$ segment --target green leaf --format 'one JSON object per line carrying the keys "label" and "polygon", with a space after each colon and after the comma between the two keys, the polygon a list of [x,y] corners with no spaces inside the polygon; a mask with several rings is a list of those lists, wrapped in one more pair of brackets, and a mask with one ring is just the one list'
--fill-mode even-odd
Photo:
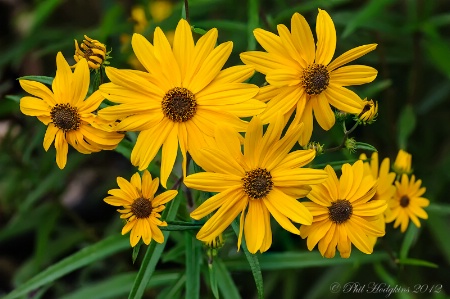
{"label": "green leaf", "polygon": [[208,264],[209,279],[211,290],[213,294],[216,299],[219,299],[218,283],[217,278],[217,267],[215,266],[215,262],[211,263],[213,264]]}
{"label": "green leaf", "polygon": [[[136,276],[137,272],[125,273],[113,276],[104,280],[84,286],[71,293],[58,299],[68,299],[91,298],[99,299],[118,298],[124,298],[132,286]],[[171,285],[178,280],[179,274],[177,273],[155,273],[148,285],[147,288],[156,287],[166,285]]]}
{"label": "green leaf", "polygon": [[27,80],[39,82],[48,85],[52,85],[53,79],[54,79],[53,77],[43,76],[25,76],[17,78],[17,80]]}
{"label": "green leaf", "polygon": [[[359,264],[372,263],[379,261],[389,260],[389,255],[384,252],[378,252],[368,255],[354,251],[349,258],[345,259],[338,257],[330,259],[324,259],[317,250],[311,252],[295,252],[273,253],[265,253],[259,257],[259,263],[262,270],[299,269],[313,267],[327,267],[333,265],[352,264],[357,263]],[[230,270],[244,271],[249,269],[247,263],[242,257],[225,260],[225,263]]]}
{"label": "green leaf", "polygon": [[387,6],[393,2],[393,0],[371,0],[368,4],[364,6],[364,8],[358,10],[353,16],[347,23],[346,27],[342,35],[342,38],[346,38],[358,28],[362,25],[366,24],[371,20],[377,17],[385,10]]}
{"label": "green leaf", "polygon": [[189,233],[187,232],[183,235],[185,236],[186,252],[186,298],[191,299],[200,298],[200,266],[202,262],[202,258],[199,245],[200,243]]}
{"label": "green leaf", "polygon": [[415,128],[416,122],[416,117],[414,112],[412,106],[408,105],[406,106],[405,106],[400,115],[400,117],[398,123],[398,144],[399,148],[404,149],[408,148],[407,147],[407,141],[410,135],[411,135]]}
{"label": "green leaf", "polygon": [[[164,237],[164,241],[161,245],[153,240],[148,247],[137,276],[132,288],[129,294],[129,299],[133,298],[137,299],[142,297],[147,285],[155,270],[156,265],[159,260],[167,242],[170,232],[167,231],[163,232]],[[163,211],[162,218],[168,221],[175,219],[178,208],[181,201],[183,197],[181,193],[178,193],[178,195],[166,205],[166,209]]]}
{"label": "green leaf", "polygon": [[196,28],[198,27],[191,26],[191,28],[193,32],[198,34],[203,35],[207,33],[207,31],[201,28]]}
{"label": "green leaf", "polygon": [[[257,256],[249,252],[246,246],[246,243],[244,237],[242,240],[241,247],[244,252],[246,258],[250,267],[257,289],[258,294],[258,298],[264,298],[264,291],[263,280],[261,270]],[[237,219],[232,223],[232,227],[237,236],[239,235],[239,230],[240,226]]]}
{"label": "green leaf", "polygon": [[195,230],[199,230],[203,225],[203,223],[202,223],[180,222],[175,224],[173,223],[175,222],[167,221],[168,225],[164,227],[161,227],[161,230],[166,231],[178,231]]}
{"label": "green leaf", "polygon": [[11,292],[5,297],[2,299],[10,299],[17,298],[51,282],[73,271],[90,264],[93,262],[98,261],[112,255],[113,254],[129,248],[129,239],[120,235],[116,235],[105,239],[97,243],[82,249],[76,253],[49,267]]}
{"label": "green leaf", "polygon": [[248,3],[248,13],[247,34],[247,50],[256,50],[256,40],[253,33],[253,30],[259,27],[259,0],[250,0]]}
{"label": "green leaf", "polygon": [[406,259],[408,255],[409,250],[417,238],[418,232],[418,228],[414,225],[410,225],[404,237],[400,251],[399,255],[400,259]]}
{"label": "green leaf", "polygon": [[218,286],[225,299],[237,299],[241,298],[240,294],[227,268],[223,262],[219,259],[215,259],[214,264],[216,269]]}
{"label": "green leaf", "polygon": [[134,264],[139,254],[142,243],[142,240],[140,240],[137,245],[133,248],[132,257],[132,263]]}
{"label": "green leaf", "polygon": [[373,146],[367,143],[360,142],[356,142],[356,146],[355,149],[363,150],[374,151],[372,152],[377,152],[377,149]]}
{"label": "green leaf", "polygon": [[430,262],[418,259],[409,258],[405,258],[403,259],[399,259],[398,262],[399,264],[408,265],[420,266],[432,268],[438,268],[438,265]]}
{"label": "green leaf", "polygon": [[433,39],[423,43],[429,55],[425,55],[437,69],[441,71],[448,78],[450,78],[450,61],[448,58],[448,53],[450,53],[450,44],[442,39]]}
{"label": "green leaf", "polygon": [[326,163],[314,164],[310,167],[317,169],[322,169],[329,165],[334,169],[339,169],[341,168],[343,164],[349,163],[352,164],[357,161],[359,160],[357,159],[346,159],[348,160],[343,160],[327,162]]}
{"label": "green leaf", "polygon": [[131,154],[134,144],[128,140],[124,139],[123,139],[114,150],[119,153],[121,154],[129,160],[131,159]]}
{"label": "green leaf", "polygon": [[430,203],[430,205],[425,209],[428,210],[426,211],[433,212],[441,214],[450,214],[450,205],[446,204],[442,204]]}
{"label": "green leaf", "polygon": [[37,7],[34,11],[35,13],[34,15],[32,27],[30,32],[36,32],[38,28],[42,25],[53,12],[63,1],[61,0],[48,0],[44,1],[40,1]]}

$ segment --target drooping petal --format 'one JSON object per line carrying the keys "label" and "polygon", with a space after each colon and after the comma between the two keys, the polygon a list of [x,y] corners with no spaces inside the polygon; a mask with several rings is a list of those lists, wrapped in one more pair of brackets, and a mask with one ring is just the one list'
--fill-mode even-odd
{"label": "drooping petal", "polygon": [[263,205],[260,200],[250,200],[248,206],[249,206],[247,214],[245,218],[244,231],[245,238],[248,250],[254,254],[259,250],[264,240],[265,236],[264,211],[263,213],[262,207]]}
{"label": "drooping petal", "polygon": [[44,101],[34,97],[26,96],[21,98],[20,103],[20,109],[23,114],[31,116],[50,116],[51,107]]}
{"label": "drooping petal", "polygon": [[168,133],[167,137],[162,146],[162,157],[160,177],[161,177],[161,185],[165,188],[167,188],[167,181],[175,163],[178,151],[178,126],[179,125],[175,124],[173,129]]}
{"label": "drooping petal", "polygon": [[62,169],[65,167],[67,160],[68,148],[68,144],[66,140],[65,141],[64,133],[60,130],[58,130],[56,136],[55,140],[56,156],[56,161],[59,168]]}
{"label": "drooping petal", "polygon": [[327,99],[325,95],[321,93],[316,97],[312,100],[312,105],[315,117],[320,126],[325,130],[329,130],[330,129],[334,126],[335,122],[335,117],[333,112],[331,109]]}
{"label": "drooping petal", "polygon": [[54,98],[54,94],[52,92],[48,87],[43,84],[39,82],[27,80],[19,80],[19,82],[22,88],[27,92],[32,95],[45,101],[49,106],[53,106],[57,104],[57,103]]}

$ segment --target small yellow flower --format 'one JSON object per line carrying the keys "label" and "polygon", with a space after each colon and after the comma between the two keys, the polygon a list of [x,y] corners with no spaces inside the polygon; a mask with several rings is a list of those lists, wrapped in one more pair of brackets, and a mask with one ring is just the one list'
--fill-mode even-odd
{"label": "small yellow flower", "polygon": [[395,161],[393,166],[393,170],[398,174],[400,175],[405,174],[411,174],[412,171],[411,168],[412,155],[409,153],[405,151],[400,149],[398,153]]}
{"label": "small yellow flower", "polygon": [[158,0],[156,1],[151,1],[149,4],[149,11],[153,21],[158,23],[168,18],[172,13],[173,9],[173,5],[170,1]]}
{"label": "small yellow flower", "polygon": [[22,88],[33,96],[24,96],[20,101],[20,109],[23,114],[36,117],[48,127],[43,142],[46,152],[54,141],[56,151],[56,161],[59,168],[63,169],[67,163],[68,144],[72,145],[77,151],[86,154],[103,150],[110,150],[115,148],[125,135],[110,131],[108,124],[94,113],[104,99],[98,90],[85,99],[88,89],[90,79],[88,65],[85,59],[81,59],[76,65],[73,74],[70,67],[60,51],[56,58],[57,69],[51,90],[42,83],[26,80],[19,81]]}
{"label": "small yellow flower", "polygon": [[373,250],[373,243],[369,237],[373,236],[382,237],[385,233],[384,228],[377,220],[382,214],[387,206],[385,202],[380,200],[371,201],[377,189],[377,180],[370,174],[364,173],[363,161],[359,160],[352,165],[347,163],[342,166],[342,174],[339,180],[331,166],[327,165],[325,169],[328,174],[327,180],[321,184],[312,186],[312,190],[306,197],[312,201],[303,203],[314,217],[311,225],[301,225],[300,230],[300,236],[307,239],[307,246],[310,251],[318,244],[318,248],[323,257],[333,258],[337,247],[341,257],[346,258],[350,256],[352,243],[361,251],[367,254],[371,254]]}
{"label": "small yellow flower", "polygon": [[97,69],[104,64],[108,64],[107,59],[109,58],[106,50],[106,46],[102,43],[96,40],[92,39],[85,35],[83,41],[79,47],[77,40],[75,40],[75,51],[74,58],[77,63],[84,57],[87,61],[90,69]]}
{"label": "small yellow flower", "polygon": [[119,189],[113,189],[108,191],[109,196],[104,199],[105,202],[114,206],[122,206],[123,209],[116,210],[121,214],[120,218],[128,220],[122,230],[122,236],[131,230],[130,237],[130,243],[133,248],[139,241],[142,238],[145,244],[149,244],[153,238],[158,243],[164,242],[164,236],[158,226],[167,226],[166,222],[160,220],[160,214],[165,208],[164,204],[173,199],[179,193],[175,190],[170,190],[162,193],[155,197],[159,184],[159,178],[152,179],[151,175],[146,169],[141,177],[138,172],[132,176],[130,182],[121,177],[116,178]]}
{"label": "small yellow flower", "polygon": [[394,229],[401,225],[401,232],[405,232],[408,226],[410,219],[417,227],[421,226],[418,217],[424,219],[428,219],[428,215],[423,208],[429,206],[429,200],[421,196],[426,192],[426,188],[421,186],[421,180],[416,181],[414,174],[409,181],[407,174],[403,174],[400,182],[396,181],[395,183],[397,188],[395,195],[388,203],[388,209],[386,215],[386,222],[389,223],[395,220]]}
{"label": "small yellow flower", "polygon": [[366,100],[365,98],[364,103],[365,103],[363,108],[361,112],[359,113],[357,117],[361,123],[365,124],[369,124],[373,123],[378,115],[378,104],[375,100],[375,102],[372,100]]}
{"label": "small yellow flower", "polygon": [[[370,162],[368,161],[364,163],[364,171],[365,175],[371,175],[378,180],[376,191],[370,201],[380,200],[387,204],[393,197],[395,193],[396,189],[394,183],[395,177],[395,173],[390,172],[390,159],[386,158],[379,164],[378,152],[373,152],[371,156]],[[385,214],[383,214],[378,218],[377,223],[384,229],[385,227]],[[373,242],[373,246],[376,243],[377,237],[368,236]],[[362,154],[359,159],[362,160],[367,160],[367,156],[364,154]]]}

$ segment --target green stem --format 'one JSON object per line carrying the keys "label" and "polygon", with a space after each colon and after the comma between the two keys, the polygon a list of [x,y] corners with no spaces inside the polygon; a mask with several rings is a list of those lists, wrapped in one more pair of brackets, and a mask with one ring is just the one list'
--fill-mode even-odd
{"label": "green stem", "polygon": [[353,127],[349,130],[347,131],[346,129],[345,122],[343,122],[344,136],[342,143],[339,146],[327,149],[323,149],[325,150],[322,152],[327,153],[337,151],[345,147],[345,143],[349,136],[356,128],[359,124],[359,122],[356,122]]}

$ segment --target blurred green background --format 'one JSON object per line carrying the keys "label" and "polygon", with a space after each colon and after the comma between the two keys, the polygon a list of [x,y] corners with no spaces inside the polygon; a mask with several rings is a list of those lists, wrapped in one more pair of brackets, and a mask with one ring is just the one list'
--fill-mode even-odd
{"label": "blurred green background", "polygon": [[[253,37],[252,30],[258,26],[276,33],[276,25],[282,23],[290,27],[290,18],[295,11],[303,14],[314,30],[317,8],[326,9],[335,23],[338,38],[336,56],[356,46],[369,43],[379,43],[376,50],[353,63],[374,66],[380,72],[375,82],[353,89],[362,97],[371,98],[379,102],[379,117],[373,125],[358,128],[352,136],[377,148],[380,158],[389,157],[394,160],[398,149],[402,148],[413,154],[413,171],[427,189],[425,196],[432,202],[427,210],[429,218],[419,230],[412,226],[404,235],[387,223],[386,237],[376,245],[373,256],[365,256],[354,249],[349,260],[321,258],[317,250],[307,255],[306,242],[274,225],[274,240],[271,250],[259,257],[263,275],[266,298],[359,298],[363,296],[386,297],[382,294],[330,293],[330,285],[334,282],[385,283],[409,288],[410,292],[393,293],[390,298],[450,298],[450,239],[447,234],[450,223],[450,138],[450,0],[373,0],[369,1],[343,0],[270,0],[190,0],[189,7],[190,24],[202,29],[219,28],[219,42],[231,40],[235,44],[228,65],[240,64],[239,53],[259,47]],[[106,44],[112,51],[111,65],[120,68],[139,67],[133,57],[130,42],[132,32],[140,32],[151,40],[154,27],[159,26],[170,36],[182,14],[183,1],[0,0],[0,297],[21,286],[49,266],[106,237],[120,235],[121,222],[114,208],[102,202],[107,192],[116,186],[115,179],[119,175],[128,179],[135,170],[124,155],[115,151],[86,155],[70,150],[67,167],[62,171],[56,166],[54,147],[46,153],[41,145],[46,127],[35,118],[24,116],[19,109],[19,100],[24,94],[15,78],[27,75],[55,76],[55,54],[60,51],[73,64],[74,38],[80,42],[85,34]],[[108,252],[99,250],[92,260],[52,279],[25,294],[20,298],[126,298],[133,284],[144,250],[133,265],[129,245],[122,241]],[[173,298],[185,296],[185,233],[173,232],[145,294],[145,298]],[[221,298],[256,298],[256,289],[249,266],[241,252],[236,253],[235,238],[231,231],[216,263]],[[343,132],[337,126],[327,133],[315,126],[312,139],[331,147],[340,144]],[[196,247],[204,262],[201,266],[200,298],[212,298],[205,251],[200,244]],[[359,157],[343,152],[321,157],[324,162]],[[396,258],[418,259],[408,265],[395,263]],[[263,83],[262,75],[255,75],[251,82],[259,85]],[[427,285],[428,292],[413,292],[418,287]],[[440,292],[429,292],[430,288],[440,285]]]}

